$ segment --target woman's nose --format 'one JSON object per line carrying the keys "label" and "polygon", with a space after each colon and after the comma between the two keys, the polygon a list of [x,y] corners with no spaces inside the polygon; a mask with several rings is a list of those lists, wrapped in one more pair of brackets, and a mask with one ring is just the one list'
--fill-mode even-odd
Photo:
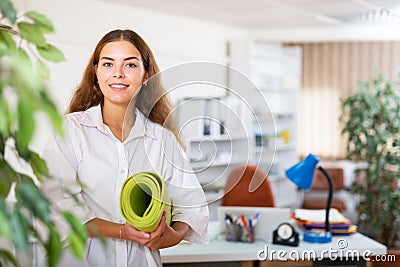
{"label": "woman's nose", "polygon": [[114,73],[113,76],[117,78],[123,77],[124,75],[122,68],[123,67],[117,67],[114,69]]}

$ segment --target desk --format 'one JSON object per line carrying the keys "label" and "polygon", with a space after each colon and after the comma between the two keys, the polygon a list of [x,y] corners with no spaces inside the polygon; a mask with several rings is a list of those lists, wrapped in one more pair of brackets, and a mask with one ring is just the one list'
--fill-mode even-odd
{"label": "desk", "polygon": [[[272,242],[258,241],[254,243],[250,243],[230,242],[220,239],[215,236],[210,238],[210,243],[207,245],[203,245],[187,243],[182,243],[176,246],[161,250],[162,263],[184,263],[207,262],[219,262],[254,261],[258,261],[258,251],[267,249],[269,254],[273,251],[280,252],[281,255],[274,253],[271,258],[267,258],[267,261],[285,260],[289,260],[296,256],[295,253],[301,254],[310,251],[314,251],[317,257],[322,256],[329,259],[328,253],[323,251],[335,250],[344,253],[341,255],[347,255],[351,256],[354,251],[358,252],[361,258],[363,254],[369,251],[374,255],[386,254],[387,247],[359,233],[356,233],[350,236],[334,236],[332,242],[323,244],[310,243],[301,241],[299,247],[294,247],[272,244]],[[346,249],[339,249],[338,242],[347,244]],[[286,256],[282,254],[286,253]]]}

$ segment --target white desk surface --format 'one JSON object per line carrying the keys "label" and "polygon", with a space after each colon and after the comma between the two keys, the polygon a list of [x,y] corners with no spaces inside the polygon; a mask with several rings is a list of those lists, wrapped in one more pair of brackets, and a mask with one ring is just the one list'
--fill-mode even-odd
{"label": "white desk surface", "polygon": [[[191,243],[182,243],[172,247],[160,250],[163,263],[211,262],[236,261],[249,261],[258,260],[258,251],[267,248],[270,253],[271,250],[280,251],[297,251],[300,253],[306,250],[313,250],[318,257],[322,254],[324,250],[332,250],[340,251],[337,244],[338,240],[343,239],[347,242],[347,248],[343,250],[359,251],[361,259],[363,252],[368,251],[375,255],[387,253],[387,247],[359,233],[348,236],[334,236],[330,243],[321,244],[302,242],[302,234],[300,231],[300,243],[298,247],[285,246],[272,244],[272,242],[258,241],[254,243],[229,242],[216,237],[215,231],[213,233],[209,233],[210,237],[210,242],[206,245],[202,245]],[[274,258],[269,260],[278,260],[275,252]],[[213,227],[215,230],[215,224]]]}

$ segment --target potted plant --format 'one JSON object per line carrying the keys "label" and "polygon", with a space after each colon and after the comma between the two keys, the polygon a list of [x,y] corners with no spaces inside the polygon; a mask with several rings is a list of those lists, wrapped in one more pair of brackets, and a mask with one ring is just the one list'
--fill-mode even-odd
{"label": "potted plant", "polygon": [[[46,41],[45,35],[54,32],[54,28],[50,20],[43,15],[33,11],[18,15],[10,0],[0,0],[0,7],[1,14],[0,21],[0,236],[1,240],[7,240],[8,245],[0,247],[0,266],[11,264],[15,266],[19,266],[19,261],[14,255],[14,249],[23,253],[28,252],[30,242],[34,240],[42,245],[48,255],[48,266],[56,266],[62,253],[62,245],[59,234],[50,214],[50,204],[37,187],[38,183],[48,178],[48,174],[46,164],[37,153],[31,150],[29,146],[35,131],[35,115],[40,112],[46,114],[58,132],[62,134],[62,119],[48,93],[47,82],[49,75],[49,69],[44,61],[59,62],[64,60],[64,55],[60,50]],[[68,238],[69,246],[75,256],[82,258],[87,235],[83,225],[70,213],[66,211],[60,211],[72,229]],[[36,229],[35,222],[43,223],[49,234],[42,237]]]}
{"label": "potted plant", "polygon": [[373,236],[377,240],[389,247],[393,246],[400,237],[400,169],[400,104],[399,81],[391,82],[382,73],[377,73],[376,77],[368,82],[361,82],[359,90],[354,94],[341,99],[342,114],[340,119],[343,124],[343,134],[347,143],[347,159],[367,162],[367,168],[357,172],[358,178],[353,185],[353,191],[361,197],[358,206],[360,231]]}

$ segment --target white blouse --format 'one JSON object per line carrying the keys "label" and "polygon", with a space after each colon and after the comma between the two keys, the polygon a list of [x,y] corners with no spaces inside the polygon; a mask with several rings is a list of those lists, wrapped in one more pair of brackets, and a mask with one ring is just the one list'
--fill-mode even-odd
{"label": "white blouse", "polygon": [[[44,192],[54,206],[55,210],[69,210],[85,223],[96,217],[116,223],[126,223],[120,212],[120,192],[122,184],[130,175],[143,171],[156,171],[164,178],[171,199],[172,209],[171,221],[181,221],[187,223],[191,228],[184,240],[204,244],[208,243],[207,230],[209,212],[204,193],[190,165],[174,135],[168,130],[146,119],[142,113],[136,109],[136,120],[128,137],[122,143],[114,136],[108,126],[103,123],[100,104],[85,111],[72,113],[65,116],[65,139],[55,135],[50,138],[44,150],[43,157],[47,163],[50,175],[56,179],[46,180],[41,186]],[[93,266],[162,266],[159,251],[151,251],[148,247],[129,241],[123,241],[110,238],[106,239],[106,247],[98,238],[90,238],[87,243],[86,250],[86,265]],[[56,221],[63,238],[67,236],[69,229],[67,224],[55,211]],[[77,204],[76,198],[80,200],[82,204]]]}

